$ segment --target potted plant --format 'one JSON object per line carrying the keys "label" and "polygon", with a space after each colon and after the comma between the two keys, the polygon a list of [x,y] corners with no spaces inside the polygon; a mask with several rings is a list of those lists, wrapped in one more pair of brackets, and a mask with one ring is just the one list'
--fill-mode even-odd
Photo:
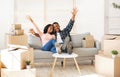
{"label": "potted plant", "polygon": [[116,8],[120,9],[120,5],[116,3],[112,3],[114,8]]}
{"label": "potted plant", "polygon": [[112,55],[112,58],[115,58],[118,53],[118,51],[117,50],[113,50],[111,51]]}
{"label": "potted plant", "polygon": [[26,68],[29,69],[31,68],[30,64],[31,62],[32,61],[28,60],[26,62]]}

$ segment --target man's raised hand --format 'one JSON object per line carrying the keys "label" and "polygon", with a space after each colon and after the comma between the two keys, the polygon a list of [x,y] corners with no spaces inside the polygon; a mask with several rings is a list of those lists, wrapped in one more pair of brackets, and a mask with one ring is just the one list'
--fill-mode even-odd
{"label": "man's raised hand", "polygon": [[76,15],[78,11],[79,10],[75,7],[74,9],[73,7],[72,14],[72,15]]}
{"label": "man's raised hand", "polygon": [[75,17],[78,11],[79,10],[75,7],[74,9],[73,7],[72,14],[72,20],[75,20]]}

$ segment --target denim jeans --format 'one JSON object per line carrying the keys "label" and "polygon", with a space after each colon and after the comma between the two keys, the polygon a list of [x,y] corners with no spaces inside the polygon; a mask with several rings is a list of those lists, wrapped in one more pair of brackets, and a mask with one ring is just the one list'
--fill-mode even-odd
{"label": "denim jeans", "polygon": [[53,39],[51,40],[42,47],[41,50],[45,51],[49,51],[53,53],[54,53],[58,52],[56,51],[55,42],[57,42]]}

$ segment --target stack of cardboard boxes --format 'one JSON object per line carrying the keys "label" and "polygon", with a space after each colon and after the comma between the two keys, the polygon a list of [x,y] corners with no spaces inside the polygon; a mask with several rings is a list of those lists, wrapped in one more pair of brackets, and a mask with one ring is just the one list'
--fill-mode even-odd
{"label": "stack of cardboard boxes", "polygon": [[21,24],[14,24],[13,27],[12,32],[14,33],[10,34],[8,32],[7,37],[7,44],[8,46],[13,45],[17,46],[18,45],[24,46],[28,46],[28,40],[27,35],[24,34],[24,30],[22,30]]}
{"label": "stack of cardboard boxes", "polygon": [[[27,45],[27,37],[24,33],[24,30],[21,29],[21,25],[19,24],[15,24],[14,27],[15,35],[7,34],[7,39],[9,47],[5,49],[1,50],[1,62],[4,64],[5,68],[1,68],[1,77],[36,77],[36,69],[32,67],[34,67],[34,59],[33,48],[29,48]],[[26,69],[26,61],[28,61],[29,60],[31,62],[31,64],[30,62],[31,67],[30,69]]]}
{"label": "stack of cardboard boxes", "polygon": [[[103,38],[102,43],[102,48],[103,50],[98,52],[100,52],[100,53],[96,55],[95,56],[95,66],[96,72],[105,76],[106,77],[120,77],[120,72],[119,74],[120,70],[120,36],[109,35],[105,35]],[[117,50],[119,54],[114,58],[112,58],[111,50],[112,51],[113,50]]]}
{"label": "stack of cardboard boxes", "polygon": [[[5,66],[5,68],[1,68],[1,77],[36,77],[36,69],[34,67],[34,61],[33,57],[34,57],[33,53],[33,49],[32,48],[24,49],[11,50],[10,51],[8,47],[7,49],[1,50],[1,61]],[[31,63],[30,64],[31,68],[30,69],[26,69],[26,61],[28,61],[28,59]]]}
{"label": "stack of cardboard boxes", "polygon": [[13,29],[15,33],[15,35],[24,35],[24,31],[21,26],[21,24],[14,24],[13,27]]}

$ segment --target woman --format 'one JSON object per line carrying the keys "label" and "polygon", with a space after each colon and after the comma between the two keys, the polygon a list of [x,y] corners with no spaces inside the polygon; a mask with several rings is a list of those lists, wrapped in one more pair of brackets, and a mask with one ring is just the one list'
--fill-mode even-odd
{"label": "woman", "polygon": [[52,35],[53,29],[53,25],[51,24],[46,25],[44,29],[44,32],[42,33],[37,26],[30,16],[27,16],[27,19],[30,20],[30,21],[34,26],[37,32],[41,38],[42,42],[42,48],[40,48],[44,51],[50,51],[54,53],[56,53],[55,42],[55,35]]}

